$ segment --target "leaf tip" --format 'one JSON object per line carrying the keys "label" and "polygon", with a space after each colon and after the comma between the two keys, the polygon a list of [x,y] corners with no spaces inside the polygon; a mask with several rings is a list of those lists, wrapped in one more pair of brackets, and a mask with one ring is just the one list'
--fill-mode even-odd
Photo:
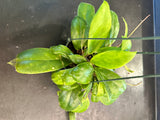
{"label": "leaf tip", "polygon": [[16,64],[16,59],[14,59],[6,63],[12,66],[15,66]]}

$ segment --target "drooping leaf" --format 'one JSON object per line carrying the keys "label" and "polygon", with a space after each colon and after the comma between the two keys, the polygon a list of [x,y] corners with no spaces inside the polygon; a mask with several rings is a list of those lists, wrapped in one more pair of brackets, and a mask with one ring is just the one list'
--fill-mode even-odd
{"label": "drooping leaf", "polygon": [[124,51],[114,50],[110,50],[112,51],[108,51],[100,53],[96,55],[91,59],[91,63],[92,63],[100,67],[108,69],[114,69],[119,68],[123,66],[129,62],[135,57],[136,53],[137,52]]}
{"label": "drooping leaf", "polygon": [[81,17],[82,18],[87,22],[88,26],[90,26],[90,24],[95,14],[95,10],[94,6],[88,3],[81,2],[78,7],[78,10],[77,15]]}
{"label": "drooping leaf", "polygon": [[[87,38],[88,36],[88,30],[87,32],[88,27],[86,22],[81,17],[77,16],[72,20],[71,27],[71,37],[72,39],[77,38]],[[72,40],[72,42],[74,46],[75,49],[77,50],[82,49],[86,41],[87,40]]]}
{"label": "drooping leaf", "polygon": [[46,48],[31,48],[33,49],[29,49],[22,52],[17,55],[16,59],[12,60],[14,61],[9,63],[12,64],[15,66],[17,72],[25,74],[35,74],[49,72],[58,70],[70,64],[70,61],[66,60],[68,59],[63,58],[60,60],[59,56],[52,53],[50,49]]}
{"label": "drooping leaf", "polygon": [[[126,84],[124,80],[119,80],[121,81],[116,81],[100,82],[99,84],[97,83],[95,84],[95,88],[93,92],[92,91],[92,95],[91,99],[93,102],[97,102],[99,101],[103,103],[105,105],[109,105],[113,103],[119,96],[120,95],[124,92],[126,88]],[[102,68],[100,68],[96,67],[95,70],[96,75],[99,81],[100,80],[105,80],[119,78],[121,77],[117,74],[109,70]]]}
{"label": "drooping leaf", "polygon": [[87,84],[91,82],[92,81],[93,73],[94,70],[92,65],[88,62],[84,62],[77,65],[77,66],[73,68],[72,72],[71,72],[74,79],[75,80],[79,83],[82,84]]}
{"label": "drooping leaf", "polygon": [[60,107],[67,111],[71,111],[78,107],[81,103],[82,99],[82,95],[81,88],[79,87],[75,89],[70,91],[59,91],[58,93],[59,99],[59,103]]}
{"label": "drooping leaf", "polygon": [[76,109],[72,110],[72,112],[81,113],[87,110],[90,104],[89,98],[87,97],[85,98],[83,98],[81,103]]}
{"label": "drooping leaf", "polygon": [[62,70],[53,72],[51,78],[54,83],[58,85],[72,85],[76,83],[76,82],[73,78],[71,73],[72,71],[72,69],[64,69],[66,70]]}
{"label": "drooping leaf", "polygon": [[[93,18],[93,19],[90,26],[89,34],[89,38],[104,38],[108,37],[111,27],[111,16],[109,4],[105,1],[103,1],[102,5],[100,7]],[[88,53],[91,54],[95,52],[97,52],[98,49],[104,44],[105,40],[88,40]]]}
{"label": "drooping leaf", "polygon": [[82,56],[77,54],[73,54],[75,55],[69,55],[70,60],[74,63],[77,64],[88,61]]}
{"label": "drooping leaf", "polygon": [[[131,40],[122,40],[121,49],[121,50],[125,51],[129,51],[131,49],[132,45],[132,44]],[[127,38],[128,34],[128,26],[126,21],[123,17],[123,21],[125,25],[125,32],[124,36],[121,37],[123,38]]]}
{"label": "drooping leaf", "polygon": [[[120,28],[119,22],[117,14],[113,11],[111,11],[112,23],[110,32],[108,38],[117,38],[119,32],[119,28]],[[105,46],[110,46],[116,41],[114,40],[109,40],[105,41]]]}
{"label": "drooping leaf", "polygon": [[56,46],[51,46],[50,48],[53,54],[58,54],[64,56],[62,57],[67,57],[67,55],[73,55],[72,51],[67,47],[63,45],[58,45]]}

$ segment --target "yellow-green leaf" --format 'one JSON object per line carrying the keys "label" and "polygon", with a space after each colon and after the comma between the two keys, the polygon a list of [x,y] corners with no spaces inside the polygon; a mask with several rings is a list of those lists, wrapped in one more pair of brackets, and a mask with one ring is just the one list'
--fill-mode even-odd
{"label": "yellow-green leaf", "polygon": [[78,10],[77,15],[84,19],[87,23],[90,27],[90,24],[95,14],[95,10],[94,6],[88,3],[82,2],[81,2],[78,7]]}
{"label": "yellow-green leaf", "polygon": [[[119,32],[119,28],[120,28],[119,22],[117,14],[113,11],[111,11],[112,23],[110,32],[108,38],[117,38]],[[105,42],[105,46],[110,46],[116,41],[114,40],[106,40]]]}
{"label": "yellow-green leaf", "polygon": [[63,45],[58,45],[56,46],[51,46],[50,48],[53,54],[57,54],[61,55],[65,57],[67,57],[67,55],[73,55],[72,51],[67,47]]}
{"label": "yellow-green leaf", "polygon": [[[89,34],[89,38],[104,38],[108,37],[111,27],[111,16],[109,4],[105,1],[103,1],[102,5],[100,7],[93,18],[93,19],[90,26]],[[105,41],[106,40],[88,40],[88,53],[91,54],[97,52],[98,49],[102,46]]]}
{"label": "yellow-green leaf", "polygon": [[[132,45],[132,44],[131,40],[123,40],[122,39],[121,50],[125,51],[129,51],[131,49]],[[121,37],[123,38],[127,38],[128,34],[128,26],[126,21],[123,17],[123,19],[125,26],[125,32],[124,36]]]}
{"label": "yellow-green leaf", "polygon": [[54,83],[58,85],[72,85],[76,83],[76,82],[72,76],[71,71],[72,73],[72,69],[64,69],[66,70],[62,70],[53,72],[51,78]]}
{"label": "yellow-green leaf", "polygon": [[[103,103],[105,105],[109,105],[113,103],[119,96],[120,95],[124,92],[126,88],[126,84],[124,80],[119,80],[121,81],[109,81],[97,83],[95,83],[94,87],[94,91],[92,91],[92,95],[91,99],[93,102],[97,102],[99,101]],[[120,78],[121,77],[117,74],[109,70],[102,68],[100,68],[96,67],[95,70],[96,75],[98,80],[101,81],[99,80],[104,80]]]}
{"label": "yellow-green leaf", "polygon": [[84,62],[77,65],[77,66],[73,68],[72,72],[71,72],[74,79],[75,80],[79,83],[82,84],[88,84],[92,81],[93,77],[93,72],[94,70],[92,65],[88,62]]}
{"label": "yellow-green leaf", "polygon": [[135,57],[136,53],[137,52],[124,51],[114,50],[110,50],[112,51],[107,51],[100,53],[96,55],[91,59],[91,63],[95,64],[97,66],[108,69],[114,69],[119,68],[123,66],[129,62]]}
{"label": "yellow-green leaf", "polygon": [[90,104],[89,98],[87,97],[85,98],[83,98],[81,103],[78,107],[73,110],[72,111],[72,112],[81,113],[87,110]]}
{"label": "yellow-green leaf", "polygon": [[54,55],[51,51],[50,49],[46,48],[33,48],[24,51],[18,54],[16,58],[13,60],[9,62],[9,63],[15,67],[17,72],[25,74],[35,74],[49,72],[58,70],[70,64],[70,61],[64,58],[60,59],[59,56],[60,55]]}
{"label": "yellow-green leaf", "polygon": [[69,55],[70,60],[74,63],[77,64],[88,61],[85,59],[86,58],[82,56],[77,54],[73,54],[75,55]]}
{"label": "yellow-green leaf", "polygon": [[[87,26],[88,28],[86,21],[82,18],[78,16],[77,16],[72,20],[71,27],[71,37],[72,39],[77,38],[87,38],[88,37],[88,33],[87,28],[88,30]],[[80,40],[72,40],[72,42],[74,46],[75,49],[77,50],[82,49],[86,41],[87,40],[82,40],[84,39]]]}
{"label": "yellow-green leaf", "polygon": [[82,99],[81,88],[79,87],[75,89],[70,91],[59,91],[58,93],[59,99],[59,103],[60,107],[67,111],[71,111],[77,108],[81,103]]}

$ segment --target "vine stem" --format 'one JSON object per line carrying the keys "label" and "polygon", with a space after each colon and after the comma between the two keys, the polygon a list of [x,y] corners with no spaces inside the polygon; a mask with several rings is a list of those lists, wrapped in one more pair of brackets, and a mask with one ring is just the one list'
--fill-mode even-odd
{"label": "vine stem", "polygon": [[69,112],[69,120],[76,120],[76,117],[74,112]]}

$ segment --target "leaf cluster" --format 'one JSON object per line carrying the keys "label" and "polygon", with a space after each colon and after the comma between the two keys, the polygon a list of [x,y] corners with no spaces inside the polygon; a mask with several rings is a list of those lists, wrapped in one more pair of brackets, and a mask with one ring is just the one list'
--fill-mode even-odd
{"label": "leaf cluster", "polygon": [[[78,7],[77,14],[73,19],[71,23],[71,35],[72,43],[74,48],[68,48],[67,46],[62,45],[52,46],[49,48],[33,48],[19,53],[15,59],[9,62],[9,63],[15,67],[17,72],[24,74],[37,74],[41,73],[52,72],[51,78],[53,82],[57,85],[60,90],[57,94],[58,94],[60,107],[67,111],[77,112],[79,113],[83,112],[88,109],[90,102],[88,96],[89,92],[91,92],[91,102],[100,102],[106,105],[110,105],[124,92],[126,88],[126,84],[124,80],[117,81],[99,82],[97,81],[119,78],[121,77],[113,71],[123,66],[130,62],[137,53],[129,51],[132,45],[130,40],[123,40],[119,47],[113,47],[112,45],[116,40],[104,40],[86,39],[89,38],[117,38],[119,31],[120,27],[118,17],[116,13],[110,9],[109,4],[104,0],[99,9],[95,13],[95,8],[91,4],[82,2],[80,4]],[[123,38],[127,38],[128,31],[128,27],[125,19],[123,19],[125,24],[126,29]],[[82,39],[75,40],[80,37]],[[75,49],[76,52],[73,52],[73,49]]]}

